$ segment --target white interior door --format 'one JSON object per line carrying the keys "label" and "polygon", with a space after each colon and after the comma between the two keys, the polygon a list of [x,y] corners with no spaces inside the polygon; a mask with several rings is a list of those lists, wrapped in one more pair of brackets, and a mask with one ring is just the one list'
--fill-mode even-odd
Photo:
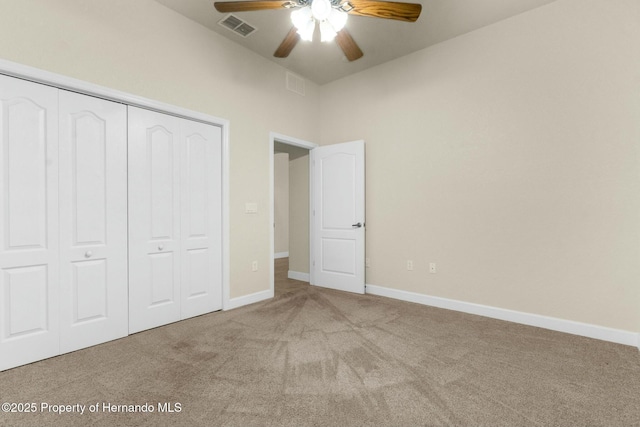
{"label": "white interior door", "polygon": [[0,370],[28,363],[59,354],[59,328],[58,229],[58,89],[0,75],[0,303]]}
{"label": "white interior door", "polygon": [[129,332],[132,333],[180,320],[180,253],[180,148],[179,144],[180,118],[129,106],[129,140],[128,144],[129,162],[128,166],[129,174]]}
{"label": "white interior door", "polygon": [[181,139],[180,144],[182,157],[181,168],[181,256],[182,260],[181,301],[181,315],[182,319],[221,309],[222,305],[221,200],[221,128],[193,121],[181,120]]}
{"label": "white interior door", "polygon": [[365,173],[364,140],[346,143],[324,146],[312,149],[310,153],[312,187],[311,202],[312,223],[311,230],[311,284],[334,289],[359,293],[365,292]]}
{"label": "white interior door", "polygon": [[116,103],[67,91],[59,91],[59,198],[60,222],[60,352],[64,353],[122,337],[128,334],[127,239],[127,126],[126,106]]}

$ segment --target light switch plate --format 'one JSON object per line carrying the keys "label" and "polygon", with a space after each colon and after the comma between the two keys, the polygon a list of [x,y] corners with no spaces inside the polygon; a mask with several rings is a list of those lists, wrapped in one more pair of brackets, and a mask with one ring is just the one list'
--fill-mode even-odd
{"label": "light switch plate", "polygon": [[245,202],[245,213],[248,214],[255,214],[258,212],[258,208],[257,203],[251,203],[247,202],[246,204]]}

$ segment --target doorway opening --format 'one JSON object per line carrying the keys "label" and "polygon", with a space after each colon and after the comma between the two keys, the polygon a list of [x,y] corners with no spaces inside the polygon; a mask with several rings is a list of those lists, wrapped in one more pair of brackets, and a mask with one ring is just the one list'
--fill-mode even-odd
{"label": "doorway opening", "polygon": [[285,256],[289,258],[287,278],[308,282],[310,281],[310,242],[309,220],[310,192],[310,178],[309,157],[310,151],[319,145],[293,137],[274,133],[270,133],[270,221],[272,225],[270,235],[271,260],[270,267],[270,289],[273,295],[275,288],[275,275],[274,260]]}

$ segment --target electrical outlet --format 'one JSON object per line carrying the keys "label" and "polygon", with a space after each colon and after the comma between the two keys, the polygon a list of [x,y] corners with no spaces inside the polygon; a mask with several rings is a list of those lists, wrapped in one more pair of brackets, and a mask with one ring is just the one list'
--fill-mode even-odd
{"label": "electrical outlet", "polygon": [[412,271],[413,269],[413,261],[411,260],[407,260],[407,270]]}
{"label": "electrical outlet", "polygon": [[436,274],[437,270],[436,269],[436,264],[435,262],[431,262],[430,264],[429,262],[429,272],[432,274]]}
{"label": "electrical outlet", "polygon": [[370,268],[371,264],[371,262],[370,258],[366,258],[365,261],[365,266],[366,268]]}
{"label": "electrical outlet", "polygon": [[257,261],[253,261],[252,264],[252,271],[254,272],[258,271],[258,263]]}

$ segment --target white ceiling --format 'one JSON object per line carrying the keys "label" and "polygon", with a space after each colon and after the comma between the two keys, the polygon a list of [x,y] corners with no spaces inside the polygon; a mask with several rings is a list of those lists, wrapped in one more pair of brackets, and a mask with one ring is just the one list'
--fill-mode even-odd
{"label": "white ceiling", "polygon": [[213,0],[155,0],[192,20],[312,81],[321,85],[399,57],[549,3],[556,0],[407,0],[411,2],[423,4],[420,18],[414,23],[350,15],[346,27],[364,53],[364,57],[349,63],[335,42],[321,44],[317,27],[313,42],[300,41],[287,58],[274,58],[273,54],[291,28],[290,13],[287,9],[233,13],[239,18],[259,29],[245,39],[217,23],[228,15],[217,12],[213,6]]}

